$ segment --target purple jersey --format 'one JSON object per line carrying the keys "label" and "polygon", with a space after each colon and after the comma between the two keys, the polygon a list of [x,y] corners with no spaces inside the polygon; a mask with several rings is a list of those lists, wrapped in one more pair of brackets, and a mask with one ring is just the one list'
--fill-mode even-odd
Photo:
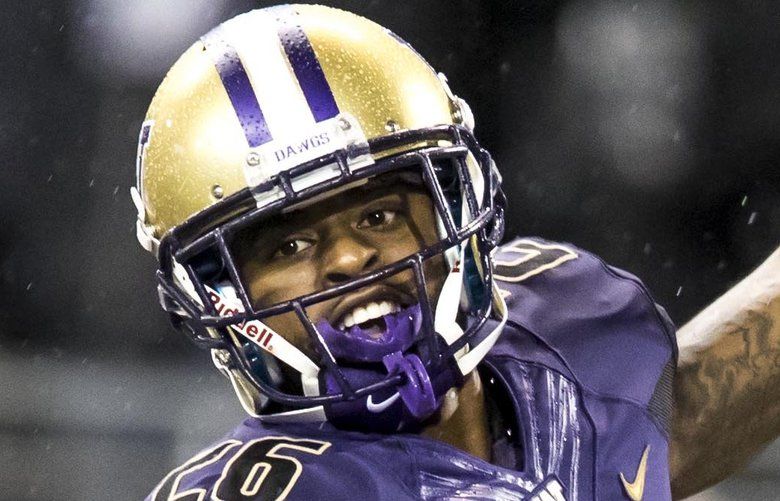
{"label": "purple jersey", "polygon": [[409,434],[379,435],[338,430],[327,424],[267,424],[248,418],[223,441],[207,449],[167,475],[147,500],[319,499],[459,499],[546,500],[643,499],[647,501],[671,499],[668,472],[668,424],[671,400],[671,380],[677,359],[673,325],[634,276],[608,266],[594,256],[576,248],[535,239],[519,239],[499,249],[495,256],[497,280],[506,297],[510,312],[506,329],[480,368],[487,392],[493,442],[493,465],[441,442]]}

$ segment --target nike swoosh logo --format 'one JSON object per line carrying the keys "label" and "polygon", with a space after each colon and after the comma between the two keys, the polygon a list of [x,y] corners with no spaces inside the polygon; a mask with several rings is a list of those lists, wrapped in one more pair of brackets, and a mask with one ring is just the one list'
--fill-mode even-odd
{"label": "nike swoosh logo", "polygon": [[384,400],[378,403],[373,403],[373,395],[369,395],[366,405],[368,410],[373,413],[379,413],[385,410],[397,400],[400,396],[400,394],[396,392],[391,396]]}
{"label": "nike swoosh logo", "polygon": [[647,461],[650,447],[649,445],[645,447],[638,467],[634,481],[629,483],[621,471],[620,478],[627,494],[632,501],[641,501],[642,499],[645,483]]}

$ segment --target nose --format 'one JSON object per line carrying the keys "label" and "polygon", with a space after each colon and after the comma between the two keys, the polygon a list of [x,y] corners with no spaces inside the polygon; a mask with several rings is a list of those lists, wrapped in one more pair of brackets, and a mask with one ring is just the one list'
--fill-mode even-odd
{"label": "nose", "polygon": [[334,236],[330,243],[322,260],[323,264],[322,274],[326,287],[336,286],[354,278],[376,267],[379,260],[378,250],[373,246],[356,238],[351,235],[343,234],[338,236]]}

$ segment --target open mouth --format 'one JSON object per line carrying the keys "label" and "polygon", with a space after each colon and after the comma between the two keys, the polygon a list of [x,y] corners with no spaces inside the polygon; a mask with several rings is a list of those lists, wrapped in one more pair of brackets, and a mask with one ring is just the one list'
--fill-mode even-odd
{"label": "open mouth", "polygon": [[379,302],[375,301],[370,302],[362,306],[359,306],[346,313],[336,324],[338,330],[347,332],[351,335],[358,334],[358,330],[364,335],[378,340],[387,330],[388,325],[387,316],[394,315],[402,311],[403,307],[399,304],[393,301],[384,300]]}
{"label": "open mouth", "polygon": [[406,307],[391,301],[380,301],[368,303],[352,309],[339,319],[335,327],[325,319],[317,323],[317,327],[333,356],[338,359],[355,362],[380,362],[384,356],[397,351],[405,352],[413,345],[421,326],[421,315],[419,303]]}

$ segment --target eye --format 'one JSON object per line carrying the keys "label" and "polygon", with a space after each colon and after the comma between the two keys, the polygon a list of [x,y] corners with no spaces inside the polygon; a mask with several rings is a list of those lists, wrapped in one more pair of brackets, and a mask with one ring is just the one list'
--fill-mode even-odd
{"label": "eye", "polygon": [[290,239],[282,242],[277,249],[273,257],[278,257],[282,256],[286,257],[294,255],[312,246],[312,242],[302,239]]}
{"label": "eye", "polygon": [[388,225],[392,223],[396,216],[397,212],[392,210],[374,210],[367,213],[357,225],[358,228],[367,228]]}

